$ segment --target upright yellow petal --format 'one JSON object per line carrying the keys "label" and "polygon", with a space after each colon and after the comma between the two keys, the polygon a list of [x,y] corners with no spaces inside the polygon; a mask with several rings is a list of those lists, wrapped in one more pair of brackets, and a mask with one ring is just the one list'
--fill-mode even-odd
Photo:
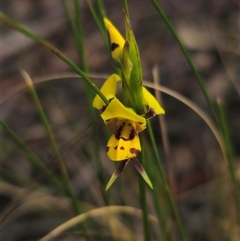
{"label": "upright yellow petal", "polygon": [[125,41],[124,39],[115,26],[106,18],[104,18],[104,20],[105,26],[108,32],[109,41],[111,53],[111,58],[112,56],[113,61],[117,67],[120,67],[121,65],[121,59],[122,51]]}
{"label": "upright yellow petal", "polygon": [[113,118],[117,118],[130,121],[139,123],[141,127],[141,130],[144,130],[146,127],[146,121],[144,117],[138,115],[130,108],[125,107],[116,97],[114,98],[113,98],[107,107],[101,115],[101,116],[104,121],[106,125],[107,123],[107,121]]}
{"label": "upright yellow petal", "polygon": [[143,105],[147,105],[148,107],[154,111],[154,113],[158,115],[159,114],[165,114],[165,111],[164,110],[160,105],[154,96],[144,87],[143,88]]}
{"label": "upright yellow petal", "polygon": [[[112,98],[116,95],[117,83],[117,82],[122,79],[117,75],[115,74],[112,74],[104,83],[100,90],[103,94],[108,100]],[[96,95],[93,101],[93,107],[100,110],[101,109],[105,106],[105,104],[101,98],[97,95]]]}

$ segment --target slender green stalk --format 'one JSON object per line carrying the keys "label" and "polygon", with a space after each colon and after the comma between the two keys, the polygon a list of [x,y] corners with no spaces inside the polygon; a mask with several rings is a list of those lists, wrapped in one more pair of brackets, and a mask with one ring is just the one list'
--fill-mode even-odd
{"label": "slender green stalk", "polygon": [[69,23],[75,40],[77,49],[78,51],[78,56],[79,54],[82,69],[86,74],[87,72],[87,65],[85,55],[85,51],[83,41],[83,33],[81,23],[81,13],[79,3],[79,1],[75,0],[74,0],[75,14],[75,22],[73,17],[71,17],[71,14],[68,6],[68,2],[65,0],[61,0],[65,10],[68,20]]}
{"label": "slender green stalk", "polygon": [[[81,11],[80,7],[79,2],[78,0],[74,0],[75,13],[76,17],[76,21],[75,25],[76,25],[75,31],[77,31],[78,32],[73,34],[78,34],[80,38],[77,42],[78,49],[81,51],[79,53],[80,61],[82,64],[82,68],[87,74],[88,72],[87,62],[86,60],[84,44],[83,39],[83,30],[81,18]],[[100,155],[100,149],[99,140],[95,140],[94,143],[94,151],[96,163],[96,169],[99,173],[99,178],[101,179],[102,183],[105,183],[105,177],[101,160]],[[93,133],[97,133],[98,132],[96,122],[96,114],[93,108],[92,107],[92,103],[93,97],[90,90],[90,88],[85,82],[85,88],[87,95],[87,102],[88,108],[90,115],[91,120],[94,124],[93,125]],[[109,203],[109,193],[105,192],[104,190],[104,186],[102,186],[103,196],[104,199],[107,205],[108,201]]]}
{"label": "slender green stalk", "polygon": [[161,163],[160,157],[158,151],[153,133],[153,131],[151,125],[148,120],[148,122],[147,127],[150,138],[151,143],[153,147],[154,153],[157,160],[158,167],[160,172],[160,174],[164,187],[168,201],[176,223],[183,240],[186,241],[188,240],[186,233],[180,218],[176,208],[176,206],[167,182],[167,179],[164,173],[163,167]]}
{"label": "slender green stalk", "polygon": [[10,127],[1,120],[0,119],[0,124],[3,128],[13,140],[14,142],[28,157],[39,171],[42,171],[45,175],[49,177],[52,182],[61,189],[62,189],[62,185],[58,178],[56,177],[54,173],[51,172],[48,168],[39,158],[28,146],[24,143]]}
{"label": "slender green stalk", "polygon": [[129,20],[130,18],[128,7],[127,0],[123,0],[123,2],[124,10],[128,18]]}
{"label": "slender green stalk", "polygon": [[[149,241],[151,240],[151,236],[149,226],[148,216],[148,212],[146,198],[146,191],[145,182],[141,176],[139,176],[139,197],[140,205],[142,212],[143,223],[144,233],[144,239],[145,241]],[[141,151],[143,152],[139,155],[138,156],[142,164],[143,159],[144,151],[144,150]]]}
{"label": "slender green stalk", "polygon": [[[147,164],[147,171],[152,179],[153,185],[154,188],[152,189],[151,193],[154,203],[155,208],[159,222],[160,230],[162,231],[163,239],[163,240],[167,241],[171,241],[171,237],[168,231],[167,226],[166,213],[165,215],[164,206],[163,208],[161,202],[160,204],[159,196],[163,196],[161,192],[159,195],[159,190],[162,190],[162,184],[163,183],[159,182],[159,176],[158,171],[155,166],[154,167],[151,161],[147,156],[146,160],[147,159],[145,163]],[[145,145],[149,145],[145,142],[147,142],[147,139],[144,138],[143,148]]]}
{"label": "slender green stalk", "polygon": [[232,144],[229,135],[229,129],[226,117],[226,112],[225,107],[222,101],[220,99],[217,101],[220,115],[220,121],[223,138],[227,151],[228,159],[227,157],[228,163],[229,171],[234,190],[235,196],[236,205],[237,211],[237,219],[238,225],[240,228],[240,186],[238,180],[237,181],[236,166],[234,160],[234,155],[232,147]]}
{"label": "slender green stalk", "polygon": [[217,119],[215,111],[211,98],[210,98],[206,88],[205,84],[195,66],[187,50],[181,41],[176,32],[174,28],[166,15],[160,6],[156,1],[157,0],[150,0],[159,14],[162,18],[164,22],[167,26],[169,30],[172,34],[178,44],[186,59],[198,82],[199,85],[204,96],[211,111],[215,121],[217,124]]}
{"label": "slender green stalk", "polygon": [[72,201],[73,205],[78,213],[81,213],[80,207],[77,199],[72,188],[68,174],[61,156],[54,137],[47,119],[35,89],[31,79],[29,75],[24,71],[21,71],[33,100],[37,110],[42,122],[44,128],[54,153],[56,157],[56,161],[63,180],[64,187],[66,192],[70,197]]}
{"label": "slender green stalk", "polygon": [[96,92],[105,103],[107,106],[109,102],[105,97],[98,88],[91,80],[85,72],[83,71],[73,62],[65,55],[58,49],[50,43],[44,39],[32,32],[31,30],[20,24],[16,21],[4,14],[5,13],[0,12],[0,19],[7,25],[13,28],[22,33],[28,37],[41,44],[66,63],[67,64],[78,74],[82,77],[87,84]]}
{"label": "slender green stalk", "polygon": [[90,10],[96,22],[102,36],[106,45],[107,45],[108,41],[108,39],[106,33],[106,32],[102,18],[102,16],[100,17],[99,18],[90,1],[91,0],[86,0],[86,4],[87,3]]}
{"label": "slender green stalk", "polygon": [[159,199],[158,194],[156,188],[156,186],[152,191],[152,196],[153,198],[156,211],[159,221],[164,239],[164,240],[169,241],[171,240],[171,238],[167,228],[166,218],[163,210],[159,202]]}
{"label": "slender green stalk", "polygon": [[96,2],[96,6],[100,16],[101,18],[103,18],[101,17],[106,15],[106,11],[103,3],[102,0],[97,0]]}
{"label": "slender green stalk", "polygon": [[85,50],[83,39],[83,30],[82,23],[81,18],[82,20],[80,5],[78,0],[74,0],[75,11],[76,19],[76,27],[77,33],[74,34],[78,34],[79,37],[78,44],[77,43],[79,50],[79,55],[82,67],[82,68],[84,71],[84,72],[88,73],[88,67],[86,59]]}
{"label": "slender green stalk", "polygon": [[146,200],[146,196],[145,181],[141,178],[143,177],[139,176],[139,191],[140,205],[142,212],[143,223],[144,233],[144,240],[146,241],[150,241],[151,239],[150,231],[149,227],[148,216],[147,204]]}

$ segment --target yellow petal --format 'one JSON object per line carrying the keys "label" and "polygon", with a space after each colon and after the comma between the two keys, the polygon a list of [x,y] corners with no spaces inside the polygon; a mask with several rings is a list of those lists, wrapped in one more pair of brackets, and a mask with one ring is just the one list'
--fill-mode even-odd
{"label": "yellow petal", "polygon": [[122,51],[125,41],[124,39],[115,26],[106,18],[104,18],[104,20],[105,26],[108,32],[109,41],[111,53],[111,58],[112,56],[113,61],[117,67],[120,67],[121,63],[121,57]]}
{"label": "yellow petal", "polygon": [[146,128],[146,121],[144,117],[138,115],[130,108],[125,107],[116,97],[114,98],[113,98],[107,107],[101,115],[101,116],[104,121],[106,125],[107,123],[107,121],[114,118],[117,118],[121,120],[127,120],[138,123],[140,126],[140,131]]}
{"label": "yellow petal", "polygon": [[144,87],[143,88],[143,105],[146,105],[156,113],[154,114],[164,114],[165,112],[164,110],[160,105],[154,96]]}
{"label": "yellow petal", "polygon": [[[117,82],[122,79],[117,75],[115,74],[112,74],[104,83],[100,90],[103,94],[108,100],[112,98],[116,95]],[[93,101],[93,107],[100,110],[101,109],[105,106],[105,104],[101,98],[97,95],[96,95]]]}
{"label": "yellow petal", "polygon": [[117,132],[111,136],[107,144],[107,154],[110,160],[117,161],[122,161],[131,158],[136,157],[139,152],[141,151],[141,147],[139,137],[137,133],[129,122],[124,122],[122,126],[119,130],[115,131]]}

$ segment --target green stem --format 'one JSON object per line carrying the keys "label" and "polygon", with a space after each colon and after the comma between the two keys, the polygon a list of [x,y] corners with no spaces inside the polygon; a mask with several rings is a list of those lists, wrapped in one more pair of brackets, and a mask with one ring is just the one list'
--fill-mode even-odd
{"label": "green stem", "polygon": [[236,166],[234,160],[234,155],[232,147],[232,144],[229,135],[229,129],[226,117],[226,112],[225,107],[222,101],[220,100],[218,100],[218,105],[220,116],[220,122],[222,131],[223,139],[224,140],[227,151],[228,159],[227,157],[228,163],[229,171],[235,195],[236,206],[237,210],[237,221],[239,227],[240,225],[240,186],[237,179]]}
{"label": "green stem", "polygon": [[[139,177],[139,197],[140,205],[142,212],[143,223],[144,233],[144,240],[146,241],[150,241],[151,239],[150,231],[149,227],[148,212],[146,198],[146,190],[145,183],[144,179],[140,176]],[[144,158],[144,150],[142,150],[142,151],[138,156],[139,159],[142,165]],[[141,144],[143,141],[141,135],[140,138]]]}
{"label": "green stem", "polygon": [[128,7],[127,0],[123,0],[123,7],[127,17],[129,18],[127,19],[130,19]]}
{"label": "green stem", "polygon": [[36,167],[39,171],[41,171],[46,174],[46,176],[50,178],[53,183],[61,189],[62,189],[62,185],[58,178],[56,177],[54,173],[51,172],[48,168],[28,146],[22,141],[10,127],[1,120],[0,119],[0,124],[3,128],[13,140],[16,145],[22,150],[25,152],[28,157]]}
{"label": "green stem", "polygon": [[[87,3],[92,15],[96,22],[102,36],[106,45],[107,45],[108,41],[108,39],[106,33],[106,32],[103,21],[102,16],[100,17],[102,18],[98,17],[98,16],[92,5],[93,4],[89,1],[91,0],[86,0],[86,4]],[[101,11],[100,13],[102,13]]]}
{"label": "green stem", "polygon": [[88,68],[86,59],[85,50],[83,39],[83,30],[81,18],[82,18],[81,13],[80,5],[78,0],[74,0],[75,11],[76,19],[76,31],[78,31],[74,34],[79,36],[78,42],[77,40],[77,44],[79,51],[79,55],[82,67],[82,68],[84,71],[84,72],[88,73]]}
{"label": "green stem", "polygon": [[150,138],[151,143],[153,147],[154,153],[156,157],[158,166],[160,173],[160,174],[164,187],[171,210],[173,214],[173,216],[178,227],[178,228],[183,240],[186,241],[188,240],[186,233],[180,218],[173,198],[167,182],[167,179],[164,173],[163,166],[162,166],[158,150],[153,133],[153,131],[151,125],[148,120],[147,127]]}
{"label": "green stem", "polygon": [[166,218],[163,210],[160,204],[158,194],[155,186],[153,190],[152,189],[152,194],[154,201],[156,211],[159,221],[164,239],[164,240],[169,241],[171,240],[171,238],[167,228]]}
{"label": "green stem", "polygon": [[151,0],[152,3],[159,14],[162,18],[164,22],[167,26],[170,31],[178,44],[188,63],[196,78],[203,94],[211,111],[215,121],[217,124],[217,119],[215,111],[213,105],[212,101],[209,96],[205,86],[205,84],[195,66],[187,50],[181,41],[176,32],[174,28],[168,19],[166,15],[163,11],[162,9],[156,1],[157,0]]}
{"label": "green stem", "polygon": [[63,180],[63,183],[65,187],[65,190],[67,194],[71,199],[74,207],[76,209],[77,213],[81,213],[80,207],[77,199],[74,193],[68,174],[61,156],[54,137],[52,132],[48,121],[39,99],[37,93],[31,80],[29,75],[24,71],[22,71],[22,74],[27,84],[27,86],[31,95],[39,115],[48,138],[54,153],[56,157],[56,161]]}
{"label": "green stem", "polygon": [[16,21],[4,14],[5,13],[0,12],[0,19],[7,25],[13,28],[22,33],[28,37],[41,44],[66,63],[67,64],[78,74],[82,77],[85,81],[100,97],[105,103],[107,106],[109,102],[106,98],[98,88],[91,80],[85,72],[83,71],[73,62],[57,48],[47,41],[34,33],[30,30]]}

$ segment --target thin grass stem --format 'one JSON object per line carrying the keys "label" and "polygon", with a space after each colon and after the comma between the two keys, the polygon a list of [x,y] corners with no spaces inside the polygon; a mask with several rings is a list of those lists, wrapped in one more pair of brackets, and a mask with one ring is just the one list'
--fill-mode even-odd
{"label": "thin grass stem", "polygon": [[65,190],[67,194],[71,199],[74,207],[77,213],[81,213],[81,210],[77,199],[72,188],[68,174],[61,156],[55,140],[54,136],[52,132],[48,121],[39,99],[36,91],[30,77],[26,72],[22,70],[21,72],[26,83],[33,100],[36,108],[39,115],[48,138],[51,146],[55,155],[57,164],[62,177]]}
{"label": "thin grass stem", "polygon": [[101,18],[99,17],[94,9],[94,8],[91,2],[89,1],[91,0],[86,0],[86,2],[92,14],[94,19],[95,19],[95,23],[96,22],[102,36],[106,45],[107,45],[108,41],[108,39],[106,33],[106,32],[102,18],[102,15]]}
{"label": "thin grass stem", "polygon": [[211,98],[210,98],[208,93],[204,82],[198,71],[195,66],[190,55],[185,47],[181,41],[173,26],[164,12],[160,6],[156,1],[157,0],[150,0],[154,6],[159,15],[160,15],[164,22],[167,26],[169,30],[172,34],[179,46],[189,65],[195,76],[197,80],[201,90],[203,94],[212,113],[214,119],[217,124],[217,119],[215,111]]}
{"label": "thin grass stem", "polygon": [[[139,176],[139,197],[140,205],[142,212],[143,225],[144,233],[144,240],[146,241],[150,241],[151,239],[149,224],[148,219],[148,212],[146,198],[146,191],[145,182],[142,177],[143,176]],[[142,154],[141,152],[138,156],[141,162],[142,163],[144,155],[144,150],[142,150]],[[141,144],[142,142],[141,137],[140,135]]]}
{"label": "thin grass stem", "polygon": [[4,13],[0,12],[0,18],[4,24],[8,25],[9,27],[13,28],[22,33],[33,40],[41,44],[55,55],[62,60],[78,74],[82,77],[87,84],[96,92],[105,103],[107,106],[109,102],[99,89],[91,80],[85,72],[83,71],[73,62],[65,55],[58,49],[46,40],[34,33],[29,29],[6,15]]}
{"label": "thin grass stem", "polygon": [[11,137],[14,142],[28,157],[39,171],[42,171],[46,176],[50,178],[50,179],[55,185],[61,189],[62,189],[62,185],[60,181],[55,175],[55,174],[51,172],[48,168],[30,148],[24,143],[10,127],[0,119],[0,124],[6,132]]}
{"label": "thin grass stem", "polygon": [[186,232],[184,228],[181,220],[177,211],[176,205],[175,203],[168,185],[166,177],[164,173],[163,166],[162,166],[160,158],[156,144],[155,139],[151,125],[149,121],[147,121],[147,128],[149,135],[151,144],[152,144],[155,157],[156,157],[159,170],[161,178],[163,183],[167,198],[168,201],[173,215],[173,217],[176,223],[183,240],[185,241],[189,240],[188,239]]}
{"label": "thin grass stem", "polygon": [[228,166],[231,179],[234,191],[236,204],[237,213],[236,215],[237,219],[238,227],[240,227],[240,187],[239,183],[237,179],[236,166],[234,159],[234,154],[233,150],[232,145],[229,134],[229,130],[228,123],[226,117],[226,110],[224,104],[222,100],[218,99],[218,102],[217,100],[220,116],[220,121],[223,138],[226,147],[227,153],[228,159],[227,157],[228,162]]}

